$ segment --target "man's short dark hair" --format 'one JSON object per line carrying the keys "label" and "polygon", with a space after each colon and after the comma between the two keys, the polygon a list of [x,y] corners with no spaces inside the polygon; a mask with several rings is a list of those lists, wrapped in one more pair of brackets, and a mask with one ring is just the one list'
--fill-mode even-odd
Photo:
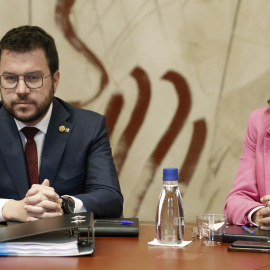
{"label": "man's short dark hair", "polygon": [[52,37],[41,28],[37,26],[30,26],[27,25],[14,28],[7,32],[1,40],[0,43],[0,62],[1,60],[2,51],[5,50],[21,53],[29,52],[38,49],[43,49],[47,60],[50,71],[53,75],[59,68],[59,63],[58,54],[53,37]]}

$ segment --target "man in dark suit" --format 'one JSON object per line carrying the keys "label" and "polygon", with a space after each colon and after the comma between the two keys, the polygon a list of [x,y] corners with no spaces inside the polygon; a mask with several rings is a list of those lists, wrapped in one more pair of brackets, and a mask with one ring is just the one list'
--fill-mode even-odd
{"label": "man in dark suit", "polygon": [[[111,151],[105,117],[93,112],[76,108],[58,98],[54,97],[59,81],[59,70],[58,55],[53,38],[42,29],[34,26],[22,26],[11,30],[0,40],[0,82],[2,102],[0,104],[0,221],[8,220],[29,221],[57,216],[66,213],[92,211],[96,217],[119,217],[123,209],[123,199]],[[38,128],[37,133],[34,138],[36,145],[36,162],[25,157],[26,147],[28,140],[24,132],[24,127]],[[28,182],[30,178],[35,180],[34,184]],[[37,176],[31,176],[36,169]],[[34,162],[37,166],[33,170]]]}

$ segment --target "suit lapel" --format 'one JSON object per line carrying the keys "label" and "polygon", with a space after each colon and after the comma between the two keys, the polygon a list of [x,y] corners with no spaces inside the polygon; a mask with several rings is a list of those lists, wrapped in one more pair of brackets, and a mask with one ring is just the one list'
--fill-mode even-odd
{"label": "suit lapel", "polygon": [[[50,185],[53,186],[60,164],[62,156],[68,141],[71,132],[73,127],[73,125],[66,121],[70,115],[69,113],[60,102],[54,99],[52,115],[49,124],[43,148],[40,170],[40,179],[41,183],[44,179],[50,179]],[[65,130],[60,130],[62,128]]]}
{"label": "suit lapel", "polygon": [[26,193],[29,188],[28,177],[27,173],[25,157],[23,148],[20,136],[16,125],[14,120],[6,111],[2,106],[0,110],[0,129],[1,133],[0,146],[0,150],[6,165],[13,184],[18,193],[20,198],[24,198]]}

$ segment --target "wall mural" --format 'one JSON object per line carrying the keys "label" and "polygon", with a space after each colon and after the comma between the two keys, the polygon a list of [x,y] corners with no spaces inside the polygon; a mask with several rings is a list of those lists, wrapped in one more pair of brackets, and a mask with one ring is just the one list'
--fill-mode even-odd
{"label": "wall mural", "polygon": [[[173,85],[178,101],[178,105],[172,118],[168,119],[169,125],[167,129],[161,137],[144,165],[143,171],[148,170],[147,174],[142,173],[139,188],[133,190],[135,205],[132,212],[128,215],[137,216],[139,211],[142,206],[142,202],[149,187],[152,183],[156,172],[172,145],[174,141],[181,132],[189,115],[192,105],[192,100],[191,91],[185,79],[179,72],[172,70],[166,70],[159,80],[165,80]],[[134,66],[129,74],[136,83],[137,87],[138,97],[129,121],[121,135],[118,145],[114,145],[114,158],[121,183],[121,171],[135,138],[141,128],[147,113],[152,94],[154,90],[151,84],[151,79],[149,78],[148,71],[138,66]],[[70,19],[71,9],[77,0],[58,0],[56,7],[55,16],[57,25],[61,28],[65,37],[75,50],[82,54],[96,69],[100,74],[100,80],[99,89],[93,98],[80,102],[69,100],[73,105],[83,108],[98,99],[110,82],[108,73],[99,58],[96,56],[94,51],[78,37]],[[179,164],[179,176],[182,180],[182,185],[188,185],[192,177],[205,144],[207,133],[206,123],[204,119],[199,119],[193,123],[192,136],[189,143],[188,151],[182,164]],[[110,137],[113,134],[119,115],[123,113],[124,99],[121,94],[115,94],[110,97],[105,114],[107,117],[107,122],[110,132]],[[128,204],[129,197],[124,199]]]}
{"label": "wall mural", "polygon": [[249,113],[259,107],[266,106],[269,98],[270,52],[269,48],[270,2],[266,0],[257,1],[251,0],[123,0],[0,0],[0,35],[4,35],[11,28],[26,24],[41,26],[54,37],[59,51],[61,79],[56,95],[78,107],[96,111],[107,116],[110,140],[124,198],[124,215],[128,217],[136,216],[143,220],[154,221],[156,207],[162,183],[162,168],[167,167],[178,167],[180,179],[179,186],[184,200],[186,222],[194,222],[197,214],[205,212],[212,213],[222,213],[226,197],[232,186],[242,149],[243,138]]}

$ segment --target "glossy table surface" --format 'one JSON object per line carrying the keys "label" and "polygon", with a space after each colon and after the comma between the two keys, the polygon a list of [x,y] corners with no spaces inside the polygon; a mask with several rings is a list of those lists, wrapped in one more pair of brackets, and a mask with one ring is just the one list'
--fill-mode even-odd
{"label": "glossy table surface", "polygon": [[80,257],[0,257],[0,270],[6,270],[8,269],[13,270],[20,269],[22,270],[41,269],[51,270],[55,269],[59,270],[78,269],[95,269],[100,270],[105,269],[130,270],[134,269],[138,270],[147,269],[179,269],[183,270],[204,269],[216,269],[220,270],[225,269],[230,269],[261,270],[270,269],[270,254],[251,253],[243,252],[235,252],[227,251],[227,248],[230,244],[225,243],[215,247],[208,247],[203,245],[198,238],[192,239],[192,226],[186,226],[185,239],[193,242],[184,248],[149,246],[148,242],[153,240],[155,236],[155,230],[153,225],[145,224],[140,224],[140,228],[139,237],[96,237],[96,245],[94,254],[90,256]]}

